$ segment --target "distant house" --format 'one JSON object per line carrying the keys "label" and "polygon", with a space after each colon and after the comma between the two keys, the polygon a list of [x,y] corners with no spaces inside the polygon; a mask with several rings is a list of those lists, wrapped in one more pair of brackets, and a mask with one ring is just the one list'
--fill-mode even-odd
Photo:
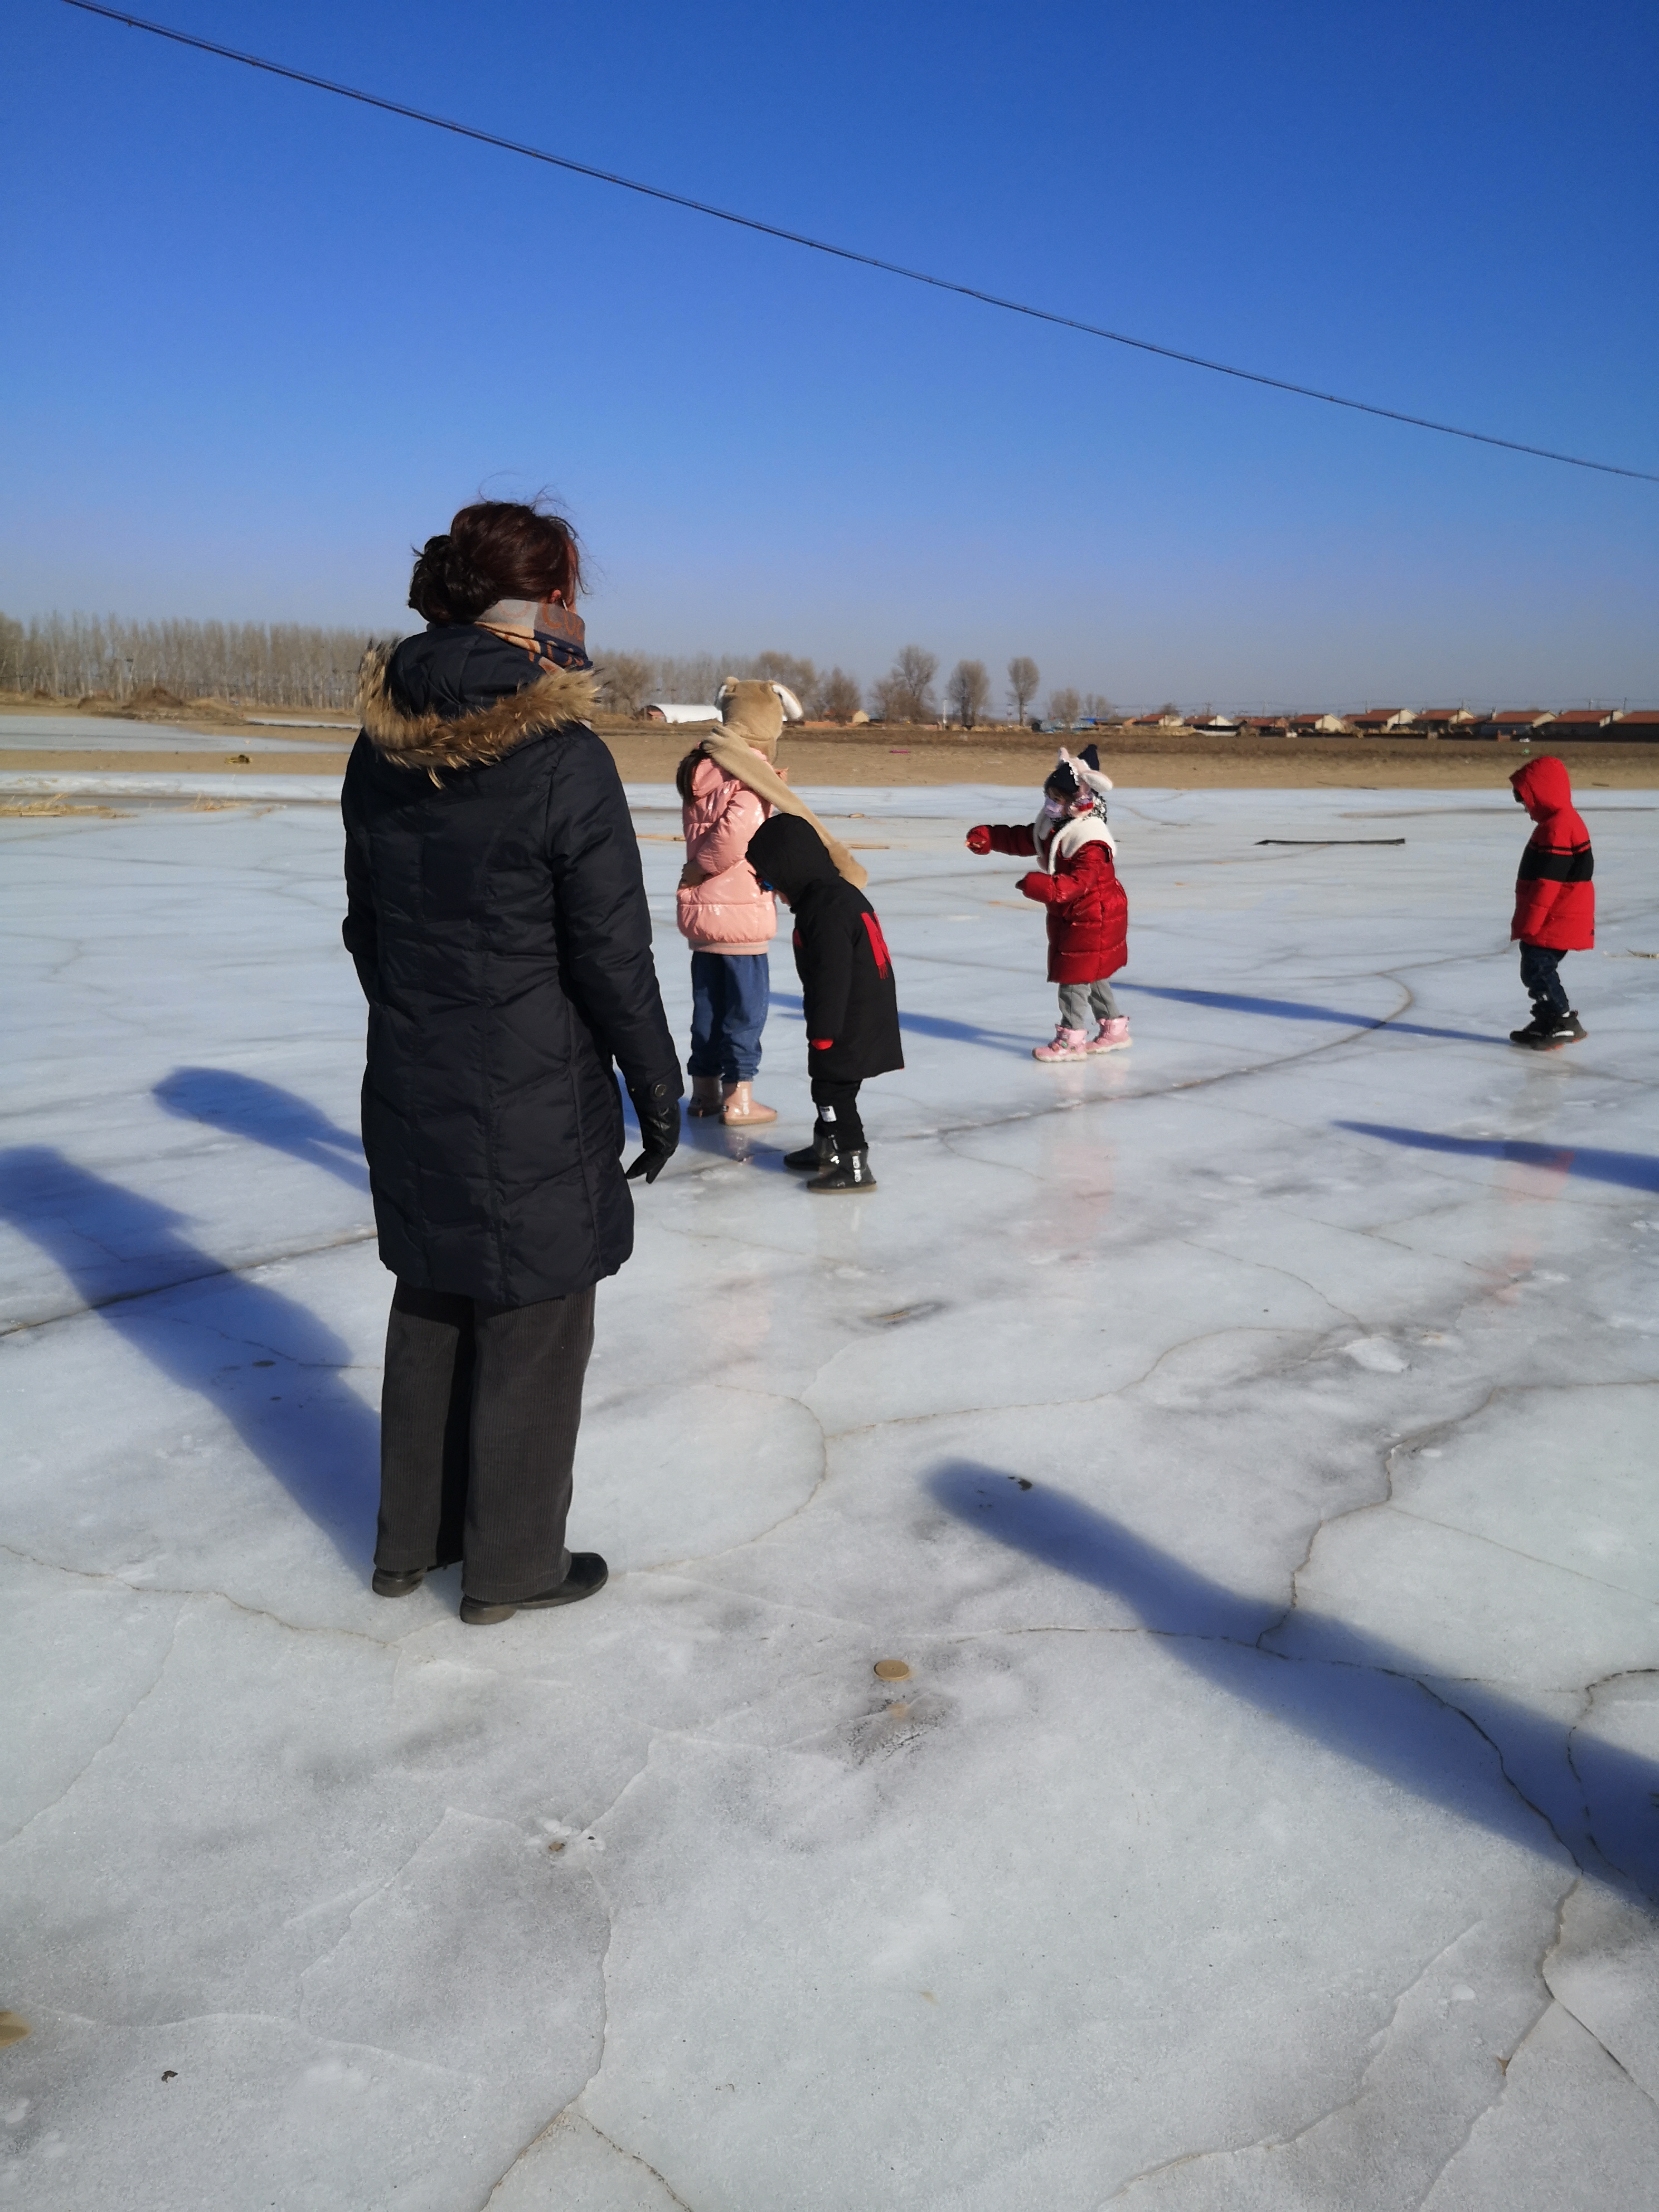
{"label": "distant house", "polygon": [[[719,722],[722,719],[719,703],[708,705],[678,702],[648,702],[642,709],[643,720],[672,725]],[[802,723],[805,718],[803,707],[793,690],[775,680],[771,684],[781,702],[787,723]],[[716,696],[718,702],[725,697],[726,684],[723,684]]]}
{"label": "distant house", "polygon": [[1240,726],[1237,719],[1220,714],[1213,714],[1205,718],[1194,718],[1191,726],[1194,730],[1207,734],[1236,734]]}
{"label": "distant house", "polygon": [[1259,736],[1285,736],[1290,733],[1291,723],[1284,716],[1247,715],[1241,718],[1240,727],[1243,731]]}
{"label": "distant house", "polygon": [[719,708],[713,705],[649,702],[642,708],[643,720],[671,725],[714,723],[720,720]]}
{"label": "distant house", "polygon": [[1498,710],[1476,725],[1472,735],[1504,741],[1513,741],[1528,738],[1555,719],[1548,710],[1530,708]]}
{"label": "distant house", "polygon": [[1553,717],[1548,726],[1551,742],[1593,739],[1601,738],[1613,718],[1607,709],[1590,708],[1565,710]]}
{"label": "distant house", "polygon": [[1346,717],[1347,723],[1357,734],[1378,735],[1404,728],[1413,720],[1413,710],[1407,708],[1367,709]]}
{"label": "distant house", "polygon": [[1428,708],[1419,709],[1413,720],[1425,736],[1439,737],[1455,733],[1476,722],[1480,718],[1474,711],[1463,707],[1455,708]]}
{"label": "distant house", "polygon": [[1632,710],[1615,714],[1600,733],[1604,739],[1626,742],[1642,742],[1659,744],[1659,710]]}
{"label": "distant house", "polygon": [[1291,733],[1296,735],[1331,734],[1352,734],[1351,724],[1342,717],[1328,712],[1323,714],[1304,714],[1293,715],[1289,718]]}

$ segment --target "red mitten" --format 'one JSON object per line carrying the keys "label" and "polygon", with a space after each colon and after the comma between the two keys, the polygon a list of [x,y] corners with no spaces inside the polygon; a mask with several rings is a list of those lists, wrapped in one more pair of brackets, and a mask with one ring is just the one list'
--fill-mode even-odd
{"label": "red mitten", "polygon": [[969,830],[965,840],[968,849],[975,854],[983,855],[991,850],[992,841],[990,828],[987,825],[978,825]]}
{"label": "red mitten", "polygon": [[1044,872],[1034,871],[1021,878],[1017,886],[1024,896],[1046,903],[1051,880]]}

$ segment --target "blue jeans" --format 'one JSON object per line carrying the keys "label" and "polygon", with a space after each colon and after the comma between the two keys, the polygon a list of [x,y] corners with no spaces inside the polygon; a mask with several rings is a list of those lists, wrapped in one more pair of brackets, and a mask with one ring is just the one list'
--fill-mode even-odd
{"label": "blue jeans", "polygon": [[762,1059],[761,1036],[769,1006],[769,962],[766,954],[726,954],[696,948],[691,952],[693,1013],[688,1070],[693,1077],[717,1078],[728,1082],[752,1081]]}
{"label": "blue jeans", "polygon": [[1531,997],[1535,1014],[1564,1017],[1570,1012],[1568,996],[1559,973],[1559,964],[1565,954],[1558,950],[1523,943],[1520,954],[1520,969],[1522,984]]}

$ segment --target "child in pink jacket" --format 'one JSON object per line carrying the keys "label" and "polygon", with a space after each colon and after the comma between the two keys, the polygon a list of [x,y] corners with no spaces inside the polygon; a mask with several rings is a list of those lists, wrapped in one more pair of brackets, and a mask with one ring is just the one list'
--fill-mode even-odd
{"label": "child in pink jacket", "polygon": [[[761,1061],[761,1036],[769,1006],[769,945],[777,929],[775,897],[763,888],[744,855],[749,841],[772,809],[699,747],[682,759],[677,775],[688,856],[678,894],[678,925],[691,946],[693,1017],[688,1068],[692,1082],[691,1115],[719,1115],[728,1127],[775,1122],[777,1111],[754,1100],[751,1086]],[[770,682],[733,679],[722,687],[720,703],[726,731],[772,765],[783,722],[782,705]]]}

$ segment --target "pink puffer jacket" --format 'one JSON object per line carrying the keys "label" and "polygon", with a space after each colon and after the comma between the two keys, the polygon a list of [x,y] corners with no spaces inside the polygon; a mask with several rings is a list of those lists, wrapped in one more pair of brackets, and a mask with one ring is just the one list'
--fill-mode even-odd
{"label": "pink puffer jacket", "polygon": [[691,800],[682,808],[689,870],[702,870],[703,880],[680,885],[676,900],[678,929],[694,948],[733,954],[763,953],[777,931],[775,896],[763,890],[744,855],[748,842],[771,811],[762,799],[705,757],[693,773]]}

